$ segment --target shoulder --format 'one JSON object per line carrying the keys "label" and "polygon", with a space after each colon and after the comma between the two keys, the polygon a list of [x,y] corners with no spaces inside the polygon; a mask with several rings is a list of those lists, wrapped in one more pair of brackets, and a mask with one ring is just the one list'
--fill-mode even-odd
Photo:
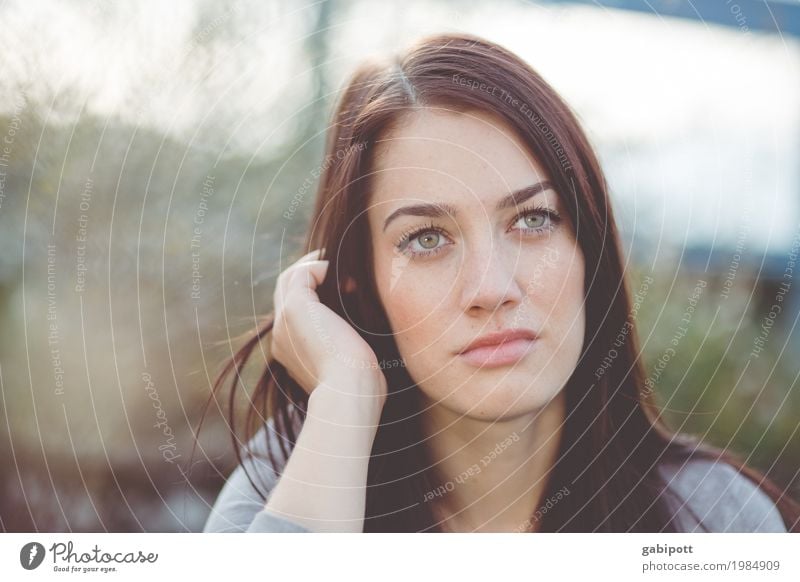
{"label": "shoulder", "polygon": [[755,483],[740,473],[729,463],[719,460],[696,459],[683,462],[662,462],[657,469],[665,482],[667,490],[664,496],[680,528],[690,532],[787,532],[782,517],[771,498]]}
{"label": "shoulder", "polygon": [[[266,501],[278,480],[287,459],[281,454],[280,437],[276,431],[273,420],[269,419],[252,438],[242,452],[242,462],[231,473],[218,495],[204,526],[203,532],[292,531],[291,524],[263,512]],[[270,460],[267,449],[267,440],[275,458],[275,465]],[[287,450],[292,447],[286,443]]]}

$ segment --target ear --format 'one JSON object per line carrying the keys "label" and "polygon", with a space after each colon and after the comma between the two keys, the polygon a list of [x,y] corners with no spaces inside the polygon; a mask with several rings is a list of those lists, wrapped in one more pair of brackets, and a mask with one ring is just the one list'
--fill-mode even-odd
{"label": "ear", "polygon": [[351,293],[355,291],[357,286],[356,282],[354,278],[350,276],[346,276],[342,284],[342,291],[345,293]]}

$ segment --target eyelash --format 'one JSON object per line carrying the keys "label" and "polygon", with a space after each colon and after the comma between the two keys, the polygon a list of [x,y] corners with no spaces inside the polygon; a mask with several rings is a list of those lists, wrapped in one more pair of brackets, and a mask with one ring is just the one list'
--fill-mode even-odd
{"label": "eyelash", "polygon": [[[441,235],[445,235],[444,229],[433,224],[429,223],[428,225],[418,228],[414,228],[407,232],[402,234],[395,245],[398,251],[414,258],[430,257],[439,253],[448,245],[444,245],[428,251],[410,251],[406,249],[409,243],[421,235],[429,232],[433,232]],[[528,234],[536,236],[544,232],[554,230],[561,220],[561,214],[553,209],[542,206],[536,206],[535,205],[523,209],[514,217],[512,224],[516,223],[519,219],[532,214],[544,217],[548,219],[547,225],[537,228],[527,228]]]}

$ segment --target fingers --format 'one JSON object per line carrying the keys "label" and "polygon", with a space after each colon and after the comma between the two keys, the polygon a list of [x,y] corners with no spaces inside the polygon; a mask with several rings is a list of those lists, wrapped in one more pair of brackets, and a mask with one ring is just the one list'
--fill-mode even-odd
{"label": "fingers", "polygon": [[303,292],[311,296],[311,298],[319,300],[315,290],[318,285],[321,285],[325,278],[329,264],[329,260],[319,260],[307,263],[305,270],[307,275],[304,277],[297,276],[299,286],[302,283],[304,287]]}
{"label": "fingers", "polygon": [[324,280],[327,269],[328,261],[319,260],[318,257],[324,253],[325,249],[321,248],[310,252],[303,256],[283,271],[278,277],[274,296],[274,308],[276,313],[283,309],[286,300],[296,294],[309,295],[313,298],[316,298],[315,288]]}
{"label": "fingers", "polygon": [[297,260],[295,264],[310,260],[321,259],[324,258],[325,247],[320,249],[316,249],[304,255]]}

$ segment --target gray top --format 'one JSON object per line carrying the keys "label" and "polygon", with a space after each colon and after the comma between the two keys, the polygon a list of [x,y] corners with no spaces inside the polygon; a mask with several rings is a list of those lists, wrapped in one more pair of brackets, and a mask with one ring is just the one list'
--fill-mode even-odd
{"label": "gray top", "polygon": [[[680,528],[688,532],[705,532],[699,521],[711,532],[787,532],[786,528],[774,503],[762,490],[727,463],[702,460],[694,460],[684,465],[662,464],[658,468],[674,495],[663,495],[677,519]],[[233,472],[219,494],[204,527],[204,532],[240,532],[309,533],[309,529],[288,519],[268,511],[264,507],[265,503],[258,494],[239,464]],[[251,477],[265,495],[269,496],[286,462],[284,458],[276,471],[267,460],[248,457],[243,460]],[[252,450],[266,457],[265,430],[269,431],[273,451],[281,455],[271,418],[249,443]]]}
{"label": "gray top", "polygon": [[673,495],[664,495],[681,529],[687,532],[702,532],[707,530],[711,532],[745,533],[756,532],[787,532],[783,519],[773,501],[763,490],[728,463],[711,460],[693,460],[683,464],[662,464],[657,468]]}
{"label": "gray top", "polygon": [[[258,487],[259,492],[269,497],[287,460],[280,457],[281,453],[279,438],[274,429],[273,419],[268,419],[266,427],[262,427],[249,443],[248,448],[264,458],[255,458],[244,453],[242,464],[237,466],[221,490],[205,524],[203,532],[247,532],[310,533],[308,529],[285,518],[266,510],[264,501],[248,479],[243,468],[246,464],[247,472]],[[280,464],[277,468],[273,468],[268,459],[264,432],[268,431],[272,450]],[[302,426],[301,422],[295,425],[297,431]]]}

